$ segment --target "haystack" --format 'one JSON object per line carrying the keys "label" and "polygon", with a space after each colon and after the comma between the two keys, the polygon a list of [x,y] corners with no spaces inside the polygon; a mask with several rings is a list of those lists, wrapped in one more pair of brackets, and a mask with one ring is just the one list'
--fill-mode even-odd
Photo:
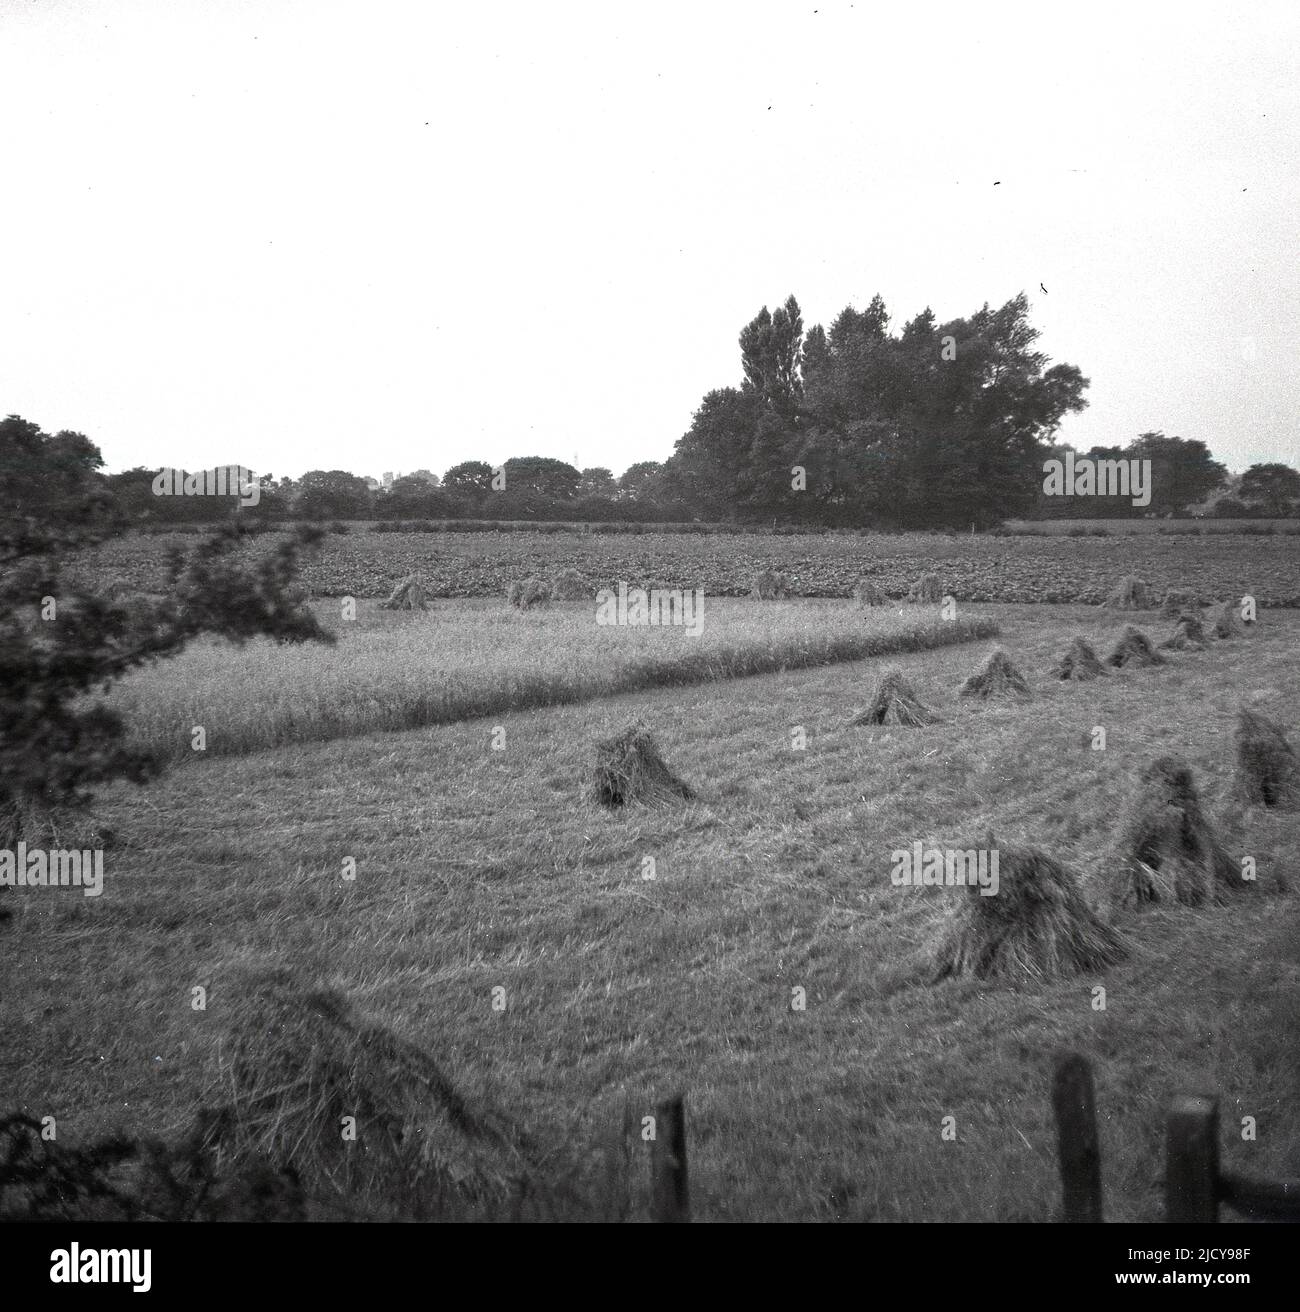
{"label": "haystack", "polygon": [[944,594],[938,575],[932,572],[923,572],[914,584],[909,588],[908,597],[909,602],[926,603],[937,603],[942,601]]}
{"label": "haystack", "polygon": [[899,670],[889,668],[879,679],[868,707],[849,722],[850,726],[877,725],[887,724],[913,727],[941,723],[941,717],[920,702],[910,684]]}
{"label": "haystack", "polygon": [[959,696],[986,699],[1013,695],[1024,697],[1030,696],[1030,689],[1024,677],[1015,667],[1005,650],[999,646],[991,653],[980,670],[970,676],[959,690]]}
{"label": "haystack", "polygon": [[1237,761],[1233,792],[1246,805],[1289,810],[1300,808],[1300,761],[1280,725],[1256,712],[1243,707],[1239,712],[1235,738]]}
{"label": "haystack", "polygon": [[679,798],[691,800],[696,795],[694,790],[674,774],[664,761],[647,728],[635,722],[618,735],[598,742],[592,784],[593,799],[600,805],[615,808],[634,802],[653,804]]}
{"label": "haystack", "polygon": [[1217,603],[1212,610],[1209,619],[1213,636],[1217,639],[1232,639],[1242,636],[1243,631],[1238,619],[1238,611],[1234,602],[1228,600]]}
{"label": "haystack", "polygon": [[1172,635],[1159,645],[1163,649],[1185,651],[1204,651],[1207,645],[1199,614],[1187,612],[1181,615]]}
{"label": "haystack", "polygon": [[[226,1016],[210,1093],[230,1107],[223,1132],[213,1148],[218,1158],[294,1169],[310,1192],[357,1195],[416,1218],[458,1212],[470,1205],[502,1199],[510,1192],[525,1164],[523,1138],[500,1114],[485,1106],[471,1106],[425,1050],[357,1012],[342,993],[319,986],[284,968],[239,965],[222,974],[221,1007]],[[345,1139],[346,1118],[354,1118],[355,1140]]]}
{"label": "haystack", "polygon": [[978,885],[969,883],[950,908],[928,954],[935,981],[950,977],[1002,978],[1035,983],[1100,970],[1121,960],[1126,954],[1119,934],[1099,919],[1086,902],[1072,870],[1036,848],[998,846],[998,892],[986,897]]}
{"label": "haystack", "polygon": [[757,599],[767,600],[787,598],[792,594],[788,578],[782,573],[765,569],[754,577],[751,590],[751,596]]}
{"label": "haystack", "polygon": [[885,593],[869,578],[862,576],[855,581],[852,591],[852,597],[858,606],[867,607],[883,606],[888,604],[888,599]]}
{"label": "haystack", "polygon": [[1107,670],[1091,645],[1083,636],[1076,636],[1068,650],[1061,656],[1054,671],[1057,678],[1072,681],[1086,681],[1109,674]]}
{"label": "haystack", "polygon": [[1200,608],[1199,596],[1195,590],[1184,588],[1176,588],[1167,591],[1161,609],[1161,615],[1165,618],[1175,618],[1187,613],[1199,614]]}
{"label": "haystack", "polygon": [[394,610],[427,610],[426,594],[422,584],[416,575],[409,575],[397,584],[388,598],[379,603],[379,608]]}
{"label": "haystack", "polygon": [[1155,759],[1144,769],[1127,806],[1107,862],[1107,878],[1111,902],[1118,907],[1163,901],[1194,905],[1217,899],[1222,889],[1241,887],[1240,872],[1229,856],[1205,812],[1190,767],[1178,757],[1166,756]]}
{"label": "haystack", "polygon": [[1156,666],[1164,665],[1167,661],[1155,648],[1146,634],[1132,625],[1128,625],[1124,629],[1114,648],[1106,659],[1107,665],[1116,668]]}
{"label": "haystack", "polygon": [[554,599],[560,601],[579,601],[590,600],[594,595],[594,589],[588,580],[576,569],[568,568],[559,573],[554,579],[551,591]]}
{"label": "haystack", "polygon": [[536,577],[530,577],[526,580],[512,582],[507,589],[507,600],[509,604],[521,610],[525,610],[547,604],[551,599],[551,591],[549,585],[543,580]]}
{"label": "haystack", "polygon": [[1128,610],[1149,610],[1153,604],[1149,588],[1145,582],[1135,576],[1124,576],[1115,587],[1104,604],[1110,608]]}

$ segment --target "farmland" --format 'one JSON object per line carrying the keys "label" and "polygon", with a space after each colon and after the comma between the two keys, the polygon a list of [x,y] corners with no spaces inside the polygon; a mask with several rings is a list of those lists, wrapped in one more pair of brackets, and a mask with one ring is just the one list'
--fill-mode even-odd
{"label": "farmland", "polygon": [[[1160,595],[1173,586],[1194,588],[1205,600],[1251,594],[1261,606],[1300,606],[1300,537],[1286,535],[1148,534],[1106,537],[1001,537],[934,534],[765,536],[654,534],[604,536],[584,533],[373,533],[358,529],[327,536],[318,558],[306,564],[304,582],[317,596],[383,597],[404,575],[419,574],[432,596],[452,598],[501,597],[509,581],[574,567],[598,587],[653,581],[672,587],[703,588],[708,595],[735,596],[748,593],[754,573],[767,568],[787,573],[798,596],[845,597],[860,574],[869,576],[890,596],[901,597],[922,571],[937,571],[946,590],[963,602],[1101,603],[1119,576],[1136,573]],[[83,557],[73,576],[93,584],[117,581],[148,592],[163,587],[168,548],[192,544],[192,537],[132,535],[109,543]],[[245,551],[264,552],[275,537],[252,539]]]}
{"label": "farmland", "polygon": [[[175,1134],[212,1089],[212,1039],[241,1001],[229,986],[233,962],[292,960],[434,1054],[467,1094],[493,1102],[548,1147],[548,1169],[577,1179],[588,1214],[607,1214],[609,1181],[601,1151],[626,1109],[637,1119],[675,1087],[688,1093],[693,1203],[699,1219],[1048,1220],[1059,1203],[1048,1089],[1053,1051],[1077,1046],[1096,1060],[1109,1220],[1158,1216],[1163,1107],[1175,1091],[1219,1089],[1229,1118],[1256,1117],[1257,1140],[1225,1135],[1227,1166],[1270,1176],[1300,1173],[1295,1056],[1299,1049],[1295,814],[1243,813],[1229,800],[1233,716],[1245,698],[1292,727],[1300,710],[1299,619],[1273,612],[1252,636],[1080,686],[1056,682],[1049,666],[1076,632],[1107,651],[1126,617],[1088,607],[978,606],[1030,681],[1028,701],[974,706],[954,692],[989,649],[986,642],[632,692],[391,734],[354,724],[347,736],[232,754],[197,754],[146,789],[115,785],[98,799],[97,821],[112,834],[102,898],[26,896],[0,964],[0,995],[22,991],[26,1006],[0,1036],[0,1066],[17,1101],[74,1140],[119,1124],[136,1132]],[[1124,797],[1151,756],[1172,751],[1188,759],[1227,842],[1258,861],[1258,887],[1223,906],[1153,908],[1122,920],[1127,959],[1100,973],[1051,981],[925,980],[922,959],[955,890],[893,888],[888,853],[917,841],[967,843],[978,832],[1038,844],[1069,864],[1095,898]],[[317,714],[309,688],[352,643],[398,645],[394,662],[432,677],[458,641],[466,680],[517,620],[512,639],[577,657],[570,610],[515,616],[503,606],[466,605],[392,617],[363,612],[359,633],[280,676],[259,647],[205,649],[162,668],[201,700],[242,686],[253,707],[266,688],[297,689],[299,716]],[[595,741],[639,717],[699,796],[673,806],[606,812],[583,796]],[[917,729],[847,727],[885,664],[898,662],[943,722]],[[865,619],[796,599],[718,613],[733,637],[758,623],[779,635]],[[645,1216],[646,1145],[633,1143],[615,1212]],[[128,690],[140,713],[169,692],[162,683]],[[207,1012],[189,1006],[195,984],[209,990]],[[1136,619],[1156,637],[1168,626],[1148,614]],[[345,855],[358,863],[354,882],[339,878]]]}

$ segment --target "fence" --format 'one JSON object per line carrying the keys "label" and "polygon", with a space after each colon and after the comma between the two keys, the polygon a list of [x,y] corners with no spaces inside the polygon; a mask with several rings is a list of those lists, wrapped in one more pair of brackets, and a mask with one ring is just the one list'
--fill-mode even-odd
{"label": "fence", "polygon": [[[1175,1097],[1166,1123],[1165,1218],[1167,1222],[1218,1222],[1220,1207],[1226,1205],[1250,1220],[1300,1222],[1300,1180],[1262,1182],[1221,1170],[1219,1163],[1219,1115],[1217,1098],[1200,1095]],[[1066,1053],[1056,1061],[1051,1096],[1057,1131],[1058,1154],[1063,1190],[1063,1221],[1096,1224],[1103,1220],[1100,1147],[1092,1070],[1088,1060],[1078,1053]],[[661,1222],[689,1222],[690,1212],[684,1099],[680,1094],[656,1106],[656,1133],[652,1153],[653,1218]]]}
{"label": "fence", "polygon": [[[1218,1099],[1203,1095],[1181,1095],[1173,1100],[1166,1123],[1165,1218],[1168,1222],[1217,1222],[1223,1204],[1251,1220],[1300,1222],[1300,1180],[1275,1182],[1254,1180],[1221,1170],[1219,1162],[1219,1122]],[[1070,1052],[1057,1060],[1051,1096],[1057,1127],[1058,1151],[1063,1190],[1063,1219],[1072,1222],[1099,1222],[1103,1220],[1099,1146],[1092,1070],[1085,1057]]]}

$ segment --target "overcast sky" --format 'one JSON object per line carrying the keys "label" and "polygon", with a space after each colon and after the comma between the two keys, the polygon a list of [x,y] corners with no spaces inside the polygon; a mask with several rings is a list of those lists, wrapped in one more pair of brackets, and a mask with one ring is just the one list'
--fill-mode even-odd
{"label": "overcast sky", "polygon": [[0,411],[88,434],[113,469],[236,462],[281,475],[337,466],[365,475],[536,453],[613,469],[669,455],[706,390],[740,381],[737,331],[760,307],[796,294],[808,325],[882,293],[898,327],[928,304],[942,320],[1027,291],[1045,352],[1090,377],[1090,409],[1066,420],[1060,436],[1082,447],[1125,442],[1147,428],[1204,440],[1232,470],[1269,458],[1300,464],[1300,4],[1087,5],[764,3],[390,3],[383,0],[0,0]]}

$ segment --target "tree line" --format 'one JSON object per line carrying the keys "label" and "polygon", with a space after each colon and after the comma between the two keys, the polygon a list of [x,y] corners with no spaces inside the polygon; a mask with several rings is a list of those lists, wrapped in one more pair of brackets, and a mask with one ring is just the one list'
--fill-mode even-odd
{"label": "tree line", "polygon": [[[258,473],[255,501],[238,512],[251,520],[459,519],[664,522],[691,521],[907,529],[989,527],[1009,518],[1172,516],[1212,503],[1216,514],[1289,516],[1300,506],[1300,473],[1284,463],[1258,463],[1233,480],[1202,441],[1147,430],[1122,446],[1096,446],[1083,453],[1056,439],[1064,416],[1085,409],[1088,381],[1075,364],[1053,363],[1040,350],[1023,293],[1001,306],[939,323],[928,307],[896,331],[879,295],[862,311],[847,306],[830,325],[806,328],[793,295],[771,312],[765,307],[739,331],[739,383],[708,392],[666,462],[640,461],[616,477],[607,467],[581,468],[546,456],[515,457],[496,467],[484,460],[463,461],[438,476],[424,469],[382,486],[346,470],[311,470],[297,480]],[[231,514],[231,497],[157,496],[157,469],[140,468],[103,476],[99,448],[77,433],[45,434],[33,423],[14,415],[0,423],[0,467],[18,502],[92,490],[127,523],[217,521]],[[1144,497],[1052,488],[1044,470],[1069,456],[1070,467],[1143,461],[1151,483]]]}

